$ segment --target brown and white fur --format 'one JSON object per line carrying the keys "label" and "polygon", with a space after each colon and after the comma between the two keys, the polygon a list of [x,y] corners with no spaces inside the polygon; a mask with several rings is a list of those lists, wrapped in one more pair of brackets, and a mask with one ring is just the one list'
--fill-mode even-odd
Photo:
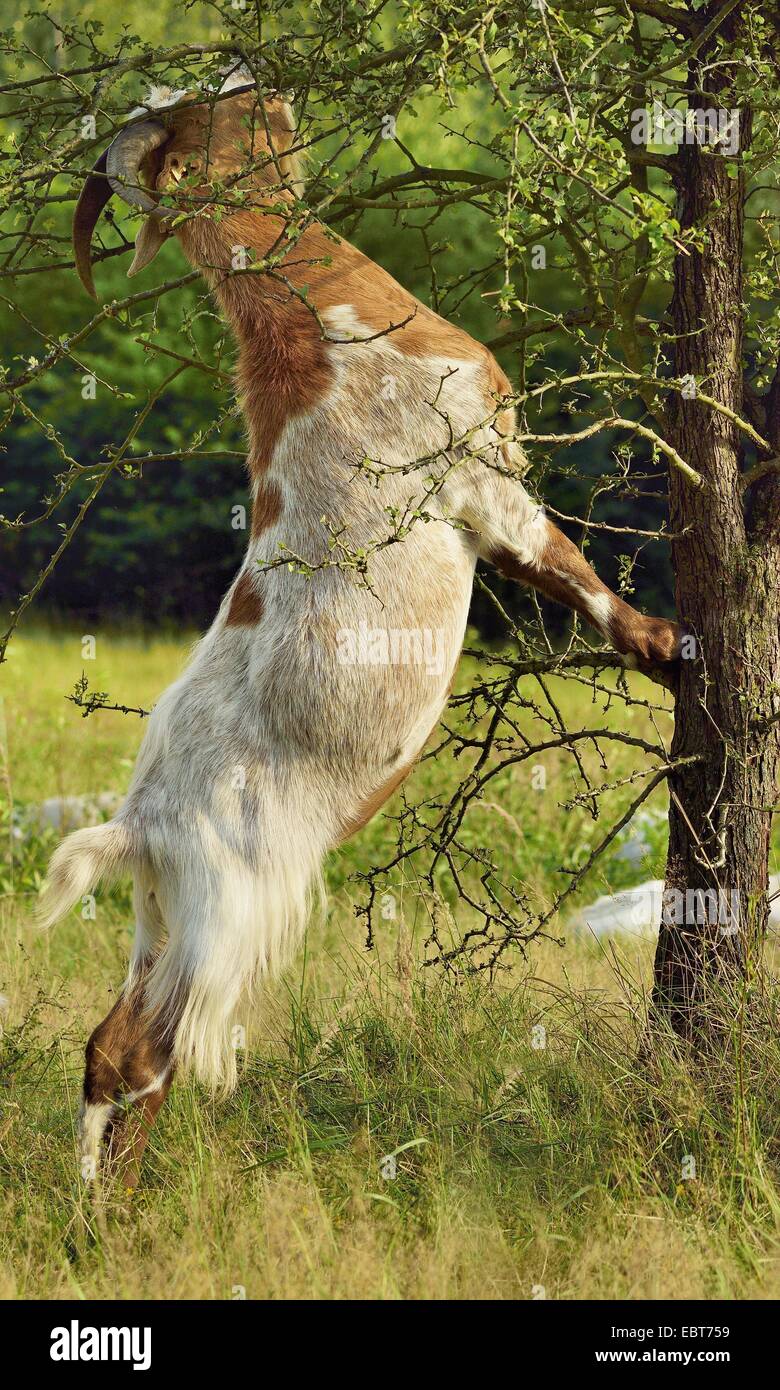
{"label": "brown and white fur", "polygon": [[[132,1187],[146,1134],[169,1089],[174,1067],[189,1068],[208,1086],[226,1092],[237,1079],[231,1027],[243,1000],[296,948],[317,895],[324,856],[367,822],[408,775],[442,713],[461,650],[477,558],[578,611],[618,650],[646,666],[675,659],[680,647],[677,625],[640,615],[604,585],[578,550],[546,517],[522,485],[523,457],[512,439],[515,415],[500,403],[512,388],[488,350],[415,299],[379,266],[314,222],[290,245],[278,275],[230,274],[232,248],[244,245],[258,261],[278,242],[285,220],[268,208],[293,199],[290,185],[301,171],[286,153],[295,137],[288,106],[269,98],[261,121],[253,93],[242,92],[213,104],[158,106],[170,137],[142,170],[149,186],[175,195],[190,216],[173,231],[190,263],[202,270],[231,326],[238,346],[238,384],[249,439],[248,462],[253,498],[251,536],[243,565],[184,675],[163,694],[150,719],[125,803],[112,822],[72,834],[54,854],[43,902],[44,920],[53,921],[100,879],[133,874],[136,928],[128,979],[119,1000],[88,1041],[82,1126],[84,1152],[97,1158],[103,1141],[124,1158],[124,1180]],[[345,568],[319,566],[308,579],[285,566],[261,570],[283,544],[316,567],[327,553],[330,523],[351,549],[370,549],[394,531],[391,508],[402,514],[426,493],[431,476],[443,481],[403,540],[373,551],[370,566],[373,597]],[[436,633],[437,662],[344,662],[342,635],[362,628]],[[269,133],[277,155],[237,185],[249,192],[249,205],[214,219],[208,202],[213,178],[233,175],[248,161],[249,126],[256,146]],[[170,229],[149,218],[136,259],[147,260]],[[201,171],[190,197],[177,187],[183,169]],[[366,456],[383,466],[373,479],[356,467]],[[316,315],[295,294],[305,285]]]}

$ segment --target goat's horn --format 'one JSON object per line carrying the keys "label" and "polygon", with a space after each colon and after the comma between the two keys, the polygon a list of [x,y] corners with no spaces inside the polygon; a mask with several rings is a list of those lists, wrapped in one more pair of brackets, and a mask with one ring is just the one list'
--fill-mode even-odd
{"label": "goat's horn", "polygon": [[93,299],[97,299],[92,273],[91,256],[91,242],[94,229],[101,212],[112,195],[112,191],[106,176],[107,151],[103,151],[84,185],[77,202],[74,214],[72,235],[76,270],[86,291]]}
{"label": "goat's horn", "polygon": [[139,170],[143,160],[171,138],[171,131],[158,121],[148,120],[124,128],[115,138],[107,150],[106,167],[110,189],[130,205],[163,218],[179,216],[176,210],[160,208],[154,200],[139,184]]}
{"label": "goat's horn", "polygon": [[86,291],[93,299],[97,299],[92,274],[91,241],[100,214],[113,193],[117,193],[130,205],[154,214],[156,218],[166,220],[178,215],[175,210],[159,208],[152,198],[138,186],[140,165],[144,157],[160,147],[170,138],[171,133],[159,122],[148,120],[127,127],[120,132],[105,152],[101,154],[88,177],[77,202],[73,222],[73,244],[76,270]]}

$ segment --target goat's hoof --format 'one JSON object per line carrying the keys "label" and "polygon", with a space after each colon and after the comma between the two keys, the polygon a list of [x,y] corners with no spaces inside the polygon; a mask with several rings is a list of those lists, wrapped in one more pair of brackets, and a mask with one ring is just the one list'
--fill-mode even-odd
{"label": "goat's hoof", "polygon": [[669,666],[680,658],[683,633],[681,626],[676,622],[658,618],[645,618],[643,638],[637,654],[639,661],[654,666]]}

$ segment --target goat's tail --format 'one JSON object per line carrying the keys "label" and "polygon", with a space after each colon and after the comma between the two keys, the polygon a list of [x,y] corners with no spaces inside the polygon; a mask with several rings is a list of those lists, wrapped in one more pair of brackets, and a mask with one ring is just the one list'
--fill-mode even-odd
{"label": "goat's tail", "polygon": [[132,857],[131,837],[121,820],[113,820],[101,825],[79,829],[68,836],[57,848],[52,857],[39,901],[37,915],[42,927],[50,927],[99,882],[109,882],[130,869]]}

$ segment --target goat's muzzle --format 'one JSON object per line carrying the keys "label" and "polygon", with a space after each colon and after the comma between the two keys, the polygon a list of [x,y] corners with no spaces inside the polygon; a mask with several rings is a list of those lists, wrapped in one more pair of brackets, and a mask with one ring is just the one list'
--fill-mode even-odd
{"label": "goat's muzzle", "polygon": [[93,232],[101,212],[112,195],[116,193],[131,206],[147,213],[150,219],[139,237],[138,249],[129,274],[134,274],[149,262],[169,233],[163,225],[181,214],[175,209],[161,207],[140,183],[141,164],[169,141],[172,132],[159,121],[148,119],[133,124],[120,131],[106,151],[99,157],[82,190],[75,209],[73,223],[73,243],[76,268],[84,288],[92,298],[97,299],[92,274],[91,244]]}

